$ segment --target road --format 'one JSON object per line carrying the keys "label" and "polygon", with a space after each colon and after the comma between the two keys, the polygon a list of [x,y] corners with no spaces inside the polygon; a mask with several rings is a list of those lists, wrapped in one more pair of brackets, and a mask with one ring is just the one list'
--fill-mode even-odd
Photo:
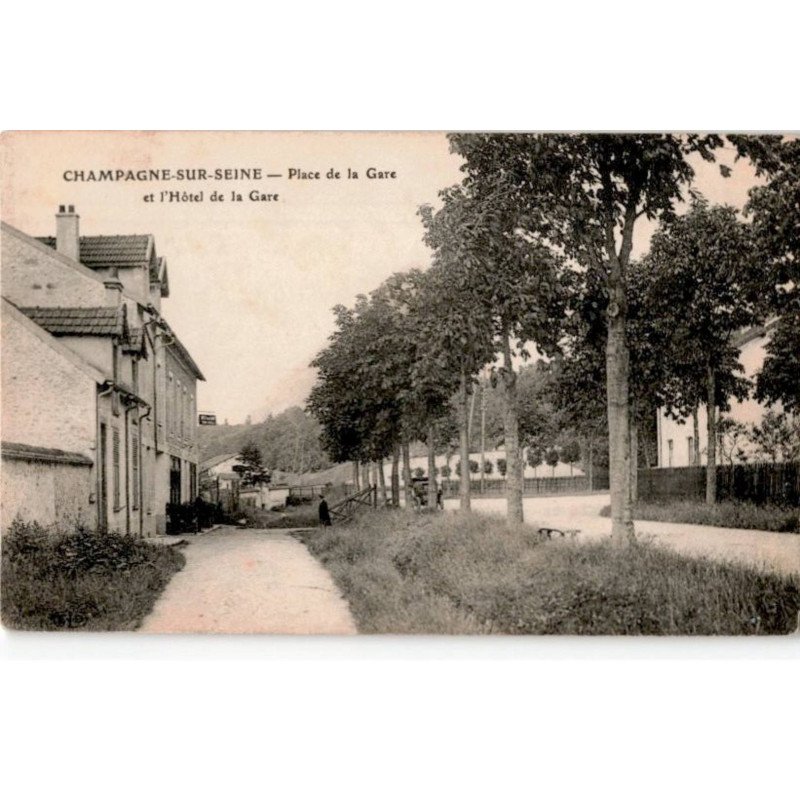
{"label": "road", "polygon": [[187,563],[183,570],[174,576],[139,630],[145,633],[259,633],[282,634],[353,634],[357,632],[346,601],[342,598],[329,574],[301,543],[284,531],[224,528],[196,537],[186,537],[190,544],[183,550]]}
{"label": "road", "polygon": [[[638,521],[634,524],[638,535],[647,536],[689,555],[704,555],[720,560],[732,560],[784,574],[800,573],[800,535],[662,522]],[[527,524],[560,528],[576,528],[581,529],[580,540],[600,539],[610,535],[611,519],[599,516],[600,509],[610,502],[609,494],[604,493],[574,496],[529,497],[524,499],[524,513]],[[472,508],[476,511],[501,515],[505,515],[505,500],[496,498],[472,498]],[[458,499],[445,500],[446,509],[458,509]]]}

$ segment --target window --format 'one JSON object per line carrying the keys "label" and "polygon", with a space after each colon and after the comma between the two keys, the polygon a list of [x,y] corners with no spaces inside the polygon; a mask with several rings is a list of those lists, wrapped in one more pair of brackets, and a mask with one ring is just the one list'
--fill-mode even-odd
{"label": "window", "polygon": [[175,391],[174,378],[172,372],[168,372],[167,399],[167,427],[169,435],[173,433],[175,429]]}
{"label": "window", "polygon": [[178,382],[179,392],[179,408],[178,412],[179,414],[179,433],[182,440],[185,435],[185,407],[186,391],[184,386],[182,389],[180,381]]}
{"label": "window", "polygon": [[121,507],[121,493],[120,470],[120,439],[119,428],[112,428],[112,470],[113,492],[113,505],[114,511],[119,511]]}
{"label": "window", "polygon": [[134,431],[134,435],[131,442],[131,452],[132,500],[132,507],[135,511],[139,508],[140,492],[139,478],[140,474],[140,455],[138,439],[136,435],[139,431]]}
{"label": "window", "polygon": [[191,462],[189,467],[190,473],[190,500],[194,500],[197,496],[197,465]]}
{"label": "window", "polygon": [[171,457],[170,478],[170,503],[175,504],[179,504],[182,498],[181,485],[182,481],[181,464],[181,460],[177,457]]}
{"label": "window", "polygon": [[672,439],[667,441],[668,447],[668,467],[673,467],[673,454],[674,444]]}
{"label": "window", "polygon": [[137,358],[132,358],[132,388],[134,393],[138,395],[139,393],[139,364]]}

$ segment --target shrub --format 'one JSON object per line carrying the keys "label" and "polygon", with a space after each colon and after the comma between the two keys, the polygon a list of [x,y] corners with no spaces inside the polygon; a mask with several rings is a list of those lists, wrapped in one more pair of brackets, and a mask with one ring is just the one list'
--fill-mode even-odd
{"label": "shrub", "polygon": [[311,497],[291,495],[291,493],[286,499],[285,505],[288,507],[293,507],[306,505],[310,505],[312,501]]}
{"label": "shrub", "polygon": [[174,573],[185,565],[184,556],[174,548],[155,545],[134,537],[110,533],[100,534],[83,530],[68,533],[48,532],[35,524],[27,524],[16,520],[3,538],[2,559],[2,620],[7,627],[28,630],[52,630],[75,629],[98,630],[131,630],[138,626]]}

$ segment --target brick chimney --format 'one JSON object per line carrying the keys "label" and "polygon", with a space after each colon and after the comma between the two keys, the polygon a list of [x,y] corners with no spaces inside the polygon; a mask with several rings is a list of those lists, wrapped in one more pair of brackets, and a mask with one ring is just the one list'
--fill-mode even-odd
{"label": "brick chimney", "polygon": [[79,217],[76,213],[73,205],[60,205],[56,218],[56,250],[63,255],[76,261],[80,261],[79,236]]}
{"label": "brick chimney", "polygon": [[109,276],[104,280],[105,292],[105,301],[107,306],[119,306],[122,302],[122,298],[123,284],[119,279],[117,267],[112,267],[109,272]]}

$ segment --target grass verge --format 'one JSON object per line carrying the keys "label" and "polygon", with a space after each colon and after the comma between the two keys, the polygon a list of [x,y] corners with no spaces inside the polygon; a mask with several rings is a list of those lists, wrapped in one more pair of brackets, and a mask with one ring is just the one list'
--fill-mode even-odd
{"label": "grass verge", "polygon": [[34,631],[73,630],[102,631],[133,631],[148,613],[172,576],[185,565],[185,557],[173,546],[158,546],[134,537],[115,534],[99,534],[82,531],[64,534],[49,533],[37,525],[15,522],[2,540],[2,575],[0,582],[3,624],[9,628]]}
{"label": "grass verge", "polygon": [[[800,533],[800,509],[769,505],[759,506],[749,503],[740,503],[729,501],[719,502],[712,506],[702,502],[687,500],[674,500],[662,502],[638,502],[634,510],[634,519],[705,525],[723,527],[793,533]],[[610,506],[605,506],[601,511],[601,516],[610,517]]]}
{"label": "grass verge", "polygon": [[471,513],[424,515],[389,510],[365,514],[350,524],[306,533],[303,537],[312,553],[328,568],[349,603],[361,633],[399,633],[634,634],[783,634],[795,631],[800,603],[800,586],[796,580],[761,573],[742,566],[686,557],[647,542],[619,549],[610,542],[582,543],[560,540],[541,542],[531,526],[509,528],[498,519]]}

